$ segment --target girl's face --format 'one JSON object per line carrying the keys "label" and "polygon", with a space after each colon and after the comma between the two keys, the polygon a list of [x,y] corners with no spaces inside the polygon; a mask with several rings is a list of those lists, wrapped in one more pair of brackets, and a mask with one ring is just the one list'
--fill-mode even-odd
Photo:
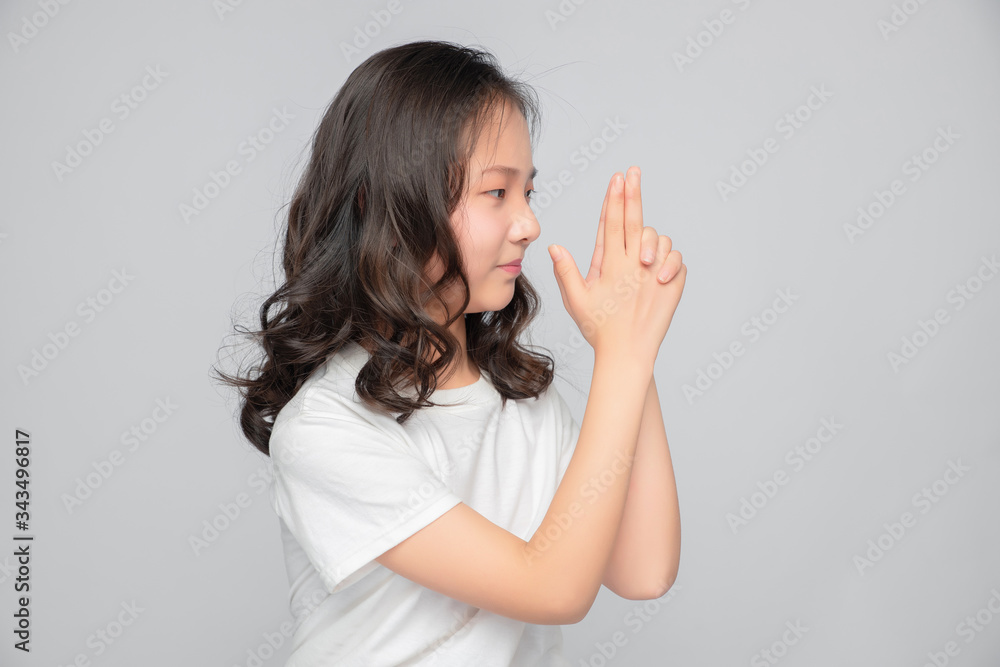
{"label": "girl's face", "polygon": [[[540,235],[539,223],[529,205],[529,197],[533,195],[533,179],[535,175],[528,129],[525,117],[508,102],[504,107],[501,126],[499,113],[490,125],[483,130],[468,166],[468,183],[462,200],[451,217],[452,226],[462,254],[469,283],[470,300],[465,312],[470,313],[502,310],[513,297],[516,273],[499,267],[523,258],[529,244]],[[453,312],[462,302],[460,281],[452,290],[449,304]],[[429,272],[433,281],[444,273],[439,258],[435,255]]]}

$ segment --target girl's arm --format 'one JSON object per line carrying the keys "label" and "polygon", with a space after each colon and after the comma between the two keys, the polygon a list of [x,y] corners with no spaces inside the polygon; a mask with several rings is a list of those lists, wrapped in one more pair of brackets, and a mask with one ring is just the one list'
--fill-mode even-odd
{"label": "girl's arm", "polygon": [[669,590],[676,578],[679,566],[681,531],[677,493],[671,458],[655,381],[651,379],[643,411],[627,498],[620,528],[603,581],[604,585],[621,597],[634,600],[659,598]]}
{"label": "girl's arm", "polygon": [[380,564],[421,585],[458,600],[512,618],[538,624],[570,624],[582,620],[598,595],[622,519],[645,400],[655,359],[639,358],[632,349],[616,353],[596,353],[592,383],[575,451],[540,527],[527,542],[488,520],[463,502],[376,559]]}
{"label": "girl's arm", "polygon": [[631,478],[645,401],[652,378],[653,359],[641,359],[631,351],[605,355],[595,350],[595,364],[592,382],[576,448],[547,514],[525,548],[529,559],[542,574],[562,587],[568,608],[577,610],[571,617],[573,623],[583,620],[600,590],[619,533]]}

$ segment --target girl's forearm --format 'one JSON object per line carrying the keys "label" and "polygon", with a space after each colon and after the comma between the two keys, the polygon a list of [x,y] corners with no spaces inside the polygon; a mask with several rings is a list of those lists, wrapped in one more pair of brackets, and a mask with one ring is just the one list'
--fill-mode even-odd
{"label": "girl's forearm", "polygon": [[604,584],[616,594],[629,599],[655,599],[665,594],[675,580],[679,566],[681,531],[677,492],[669,447],[655,381],[651,379],[646,396],[629,487],[621,524],[604,579]]}
{"label": "girl's forearm", "polygon": [[548,588],[555,609],[578,620],[584,617],[598,594],[622,518],[647,390],[652,376],[652,361],[622,354],[596,354],[592,382],[576,448],[547,513],[536,532],[525,545],[525,556],[539,575],[535,580]]}

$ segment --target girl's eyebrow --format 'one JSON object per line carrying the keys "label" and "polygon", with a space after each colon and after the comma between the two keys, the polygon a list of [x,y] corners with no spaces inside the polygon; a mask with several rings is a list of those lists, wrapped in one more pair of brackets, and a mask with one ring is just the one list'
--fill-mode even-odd
{"label": "girl's eyebrow", "polygon": [[[498,171],[510,176],[517,177],[523,172],[516,168],[504,165],[494,165],[484,170],[480,173],[485,174],[492,171]],[[530,180],[535,178],[538,172],[537,168],[533,167],[530,175],[527,180]]]}

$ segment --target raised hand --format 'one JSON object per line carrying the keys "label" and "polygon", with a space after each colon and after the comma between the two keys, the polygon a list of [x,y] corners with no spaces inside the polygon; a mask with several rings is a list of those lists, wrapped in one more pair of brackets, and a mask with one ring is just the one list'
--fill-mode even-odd
{"label": "raised hand", "polygon": [[[626,351],[654,359],[682,295],[687,270],[679,251],[673,249],[670,237],[656,234],[654,227],[643,227],[639,168],[629,168],[627,180],[617,172],[613,175],[604,199],[592,261],[587,277],[583,278],[567,250],[551,245],[550,250],[561,249],[562,257],[554,258],[554,270],[565,307],[597,354],[603,351],[616,352]],[[651,250],[654,256],[651,262],[641,258]]]}

